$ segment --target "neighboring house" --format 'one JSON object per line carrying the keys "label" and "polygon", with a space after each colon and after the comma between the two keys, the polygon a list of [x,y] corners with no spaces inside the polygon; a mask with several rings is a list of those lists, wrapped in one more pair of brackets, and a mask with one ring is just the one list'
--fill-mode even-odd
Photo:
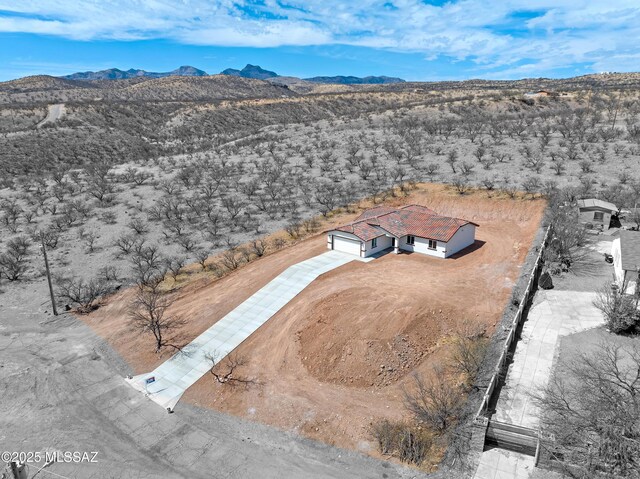
{"label": "neighboring house", "polygon": [[593,228],[608,230],[611,222],[611,215],[618,215],[618,209],[616,205],[601,200],[590,198],[592,199],[586,199],[578,200],[577,205],[578,203],[580,222],[583,223],[593,225]]}
{"label": "neighboring house", "polygon": [[540,97],[546,97],[550,96],[550,92],[549,92],[545,90],[539,90],[537,91],[531,91],[524,94],[525,97],[533,98]]}
{"label": "neighboring house", "polygon": [[373,208],[365,211],[354,221],[327,232],[328,248],[363,257],[367,257],[389,248],[393,248],[393,252],[398,254],[400,250],[420,253],[443,258],[450,256],[473,244],[475,240],[475,228],[479,225],[466,220],[438,215],[427,207],[416,205],[409,205],[398,209],[384,206]]}
{"label": "neighboring house", "polygon": [[624,230],[620,230],[620,238],[616,238],[612,243],[612,251],[615,280],[619,287],[624,287],[627,294],[634,294],[636,291],[640,266],[640,232]]}

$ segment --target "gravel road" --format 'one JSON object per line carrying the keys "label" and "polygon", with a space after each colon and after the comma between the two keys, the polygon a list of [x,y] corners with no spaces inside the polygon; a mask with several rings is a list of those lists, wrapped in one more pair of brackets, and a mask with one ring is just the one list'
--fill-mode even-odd
{"label": "gravel road", "polygon": [[48,112],[46,117],[42,121],[37,124],[37,128],[40,128],[46,124],[54,122],[59,119],[63,117],[65,113],[65,104],[63,103],[61,104],[53,104],[48,106]]}

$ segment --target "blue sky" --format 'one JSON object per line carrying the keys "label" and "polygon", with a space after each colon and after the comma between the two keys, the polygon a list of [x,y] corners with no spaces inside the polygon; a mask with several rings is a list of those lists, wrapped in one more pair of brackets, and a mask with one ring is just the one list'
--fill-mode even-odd
{"label": "blue sky", "polygon": [[0,0],[0,81],[35,74],[61,75],[87,70],[140,68],[151,71],[166,71],[188,64],[212,73],[253,63],[282,74],[304,77],[319,75],[390,75],[412,80],[445,80],[474,78],[509,79],[528,77],[564,77],[604,71],[637,71],[640,58],[640,2],[636,0],[341,0],[33,0]]}

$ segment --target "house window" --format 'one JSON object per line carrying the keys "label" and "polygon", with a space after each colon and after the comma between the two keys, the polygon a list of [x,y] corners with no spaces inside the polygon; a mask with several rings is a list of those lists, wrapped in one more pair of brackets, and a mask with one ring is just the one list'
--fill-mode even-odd
{"label": "house window", "polygon": [[430,240],[432,239],[428,240],[428,248],[432,250],[436,250],[437,246],[437,241],[435,240]]}
{"label": "house window", "polygon": [[375,239],[372,239],[371,246],[372,248],[376,248],[377,246],[377,238],[373,238]]}
{"label": "house window", "polygon": [[604,217],[604,213],[602,212],[594,212],[594,220],[597,221],[603,221]]}
{"label": "house window", "polygon": [[411,235],[408,235],[407,238],[406,243],[407,241],[407,245],[414,245],[415,243],[415,237]]}

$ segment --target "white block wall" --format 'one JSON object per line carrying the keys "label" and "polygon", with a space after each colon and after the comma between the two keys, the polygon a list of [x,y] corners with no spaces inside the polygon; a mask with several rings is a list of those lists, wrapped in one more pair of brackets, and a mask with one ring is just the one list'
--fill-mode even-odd
{"label": "white block wall", "polygon": [[376,248],[372,248],[372,240],[365,243],[365,257],[372,255],[379,252],[392,246],[392,238],[387,236],[381,236],[377,238],[377,244]]}
{"label": "white block wall", "polygon": [[399,245],[400,249],[413,252],[424,254],[441,258],[445,258],[445,253],[447,246],[447,244],[443,242],[437,242],[436,250],[428,249],[428,239],[421,238],[419,237],[415,237],[415,244],[411,245],[407,244],[407,236],[400,238]]}
{"label": "white block wall", "polygon": [[473,244],[475,240],[475,225],[471,224],[467,224],[459,229],[453,237],[448,241],[446,248],[446,258]]}
{"label": "white block wall", "polygon": [[612,243],[612,249],[611,253],[613,257],[614,274],[617,285],[621,288],[623,285],[626,279],[628,279],[627,287],[625,293],[630,294],[635,294],[636,286],[635,275],[634,273],[628,274],[622,269],[621,246],[621,238],[616,238]]}
{"label": "white block wall", "polygon": [[407,236],[400,238],[399,246],[402,250],[420,253],[442,258],[448,257],[473,244],[475,240],[475,225],[471,224],[467,224],[459,229],[448,242],[437,241],[437,245],[435,250],[428,248],[429,240],[424,238],[415,237],[415,244],[411,245],[407,244]]}

